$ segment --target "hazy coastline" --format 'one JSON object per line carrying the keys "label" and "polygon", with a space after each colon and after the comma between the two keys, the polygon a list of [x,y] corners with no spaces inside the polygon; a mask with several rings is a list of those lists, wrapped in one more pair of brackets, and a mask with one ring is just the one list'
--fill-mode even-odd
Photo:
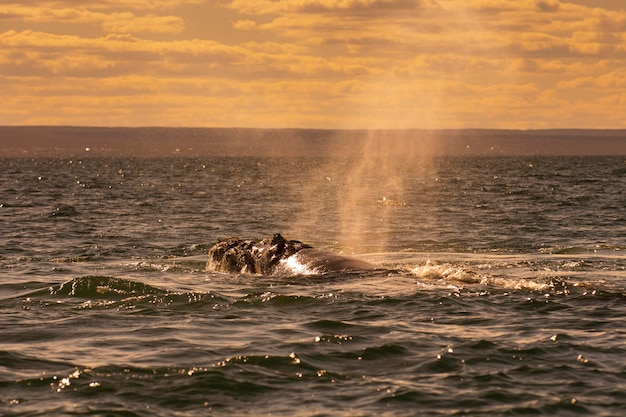
{"label": "hazy coastline", "polygon": [[383,148],[387,155],[404,156],[408,148],[418,148],[416,152],[423,156],[452,156],[475,155],[493,156],[516,155],[626,155],[626,129],[557,129],[535,130],[463,129],[424,130],[418,129],[394,130],[266,129],[242,128],[123,127],[23,126],[0,126],[1,147],[0,157],[47,157],[51,156],[110,157],[125,156],[146,157],[169,156],[260,156],[264,157],[339,156],[349,154],[355,146],[359,147],[366,141],[374,145],[370,148],[374,152]]}

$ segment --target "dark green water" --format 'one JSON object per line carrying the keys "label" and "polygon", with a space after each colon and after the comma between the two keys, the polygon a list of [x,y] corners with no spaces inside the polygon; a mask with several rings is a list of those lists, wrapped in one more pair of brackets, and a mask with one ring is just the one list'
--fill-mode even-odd
{"label": "dark green water", "polygon": [[[440,158],[421,165],[385,168],[386,175],[324,159],[4,159],[0,176],[0,412],[1,416],[85,415],[168,416],[174,415],[409,416],[626,415],[626,192],[626,165],[623,157],[547,158]],[[229,236],[260,238],[277,232],[330,251],[343,251],[381,266],[381,270],[369,273],[258,277],[212,273],[205,270],[206,251],[217,239]]]}

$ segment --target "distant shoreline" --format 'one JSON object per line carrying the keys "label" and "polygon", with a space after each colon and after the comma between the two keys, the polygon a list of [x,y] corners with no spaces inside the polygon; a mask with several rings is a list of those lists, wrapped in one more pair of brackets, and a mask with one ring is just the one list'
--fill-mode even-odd
{"label": "distant shoreline", "polygon": [[278,128],[274,129],[250,128],[140,127],[35,126],[0,126],[0,157],[125,157],[191,156],[208,157],[248,156],[270,157],[341,156],[352,155],[358,158],[365,152],[398,158],[433,156],[476,156],[589,155],[626,155],[626,129],[543,129],[521,130],[491,129],[371,129],[332,129]]}

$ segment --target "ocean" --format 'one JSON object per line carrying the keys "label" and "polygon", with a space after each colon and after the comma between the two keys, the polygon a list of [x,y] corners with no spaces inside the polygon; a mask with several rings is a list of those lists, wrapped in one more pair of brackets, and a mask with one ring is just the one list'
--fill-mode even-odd
{"label": "ocean", "polygon": [[[514,416],[526,415],[619,417],[626,415],[626,162],[625,156],[437,156],[399,161],[383,157],[366,160],[330,157],[18,157],[0,159],[0,414],[4,416],[94,415],[103,416]],[[271,237],[275,232],[325,250],[372,262],[379,267],[375,271],[284,274],[267,277],[207,271],[207,251],[217,240],[233,236],[254,239]]]}

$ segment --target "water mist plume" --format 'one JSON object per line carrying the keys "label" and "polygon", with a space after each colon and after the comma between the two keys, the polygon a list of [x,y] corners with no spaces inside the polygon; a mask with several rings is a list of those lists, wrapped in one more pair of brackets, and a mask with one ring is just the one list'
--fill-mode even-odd
{"label": "water mist plume", "polygon": [[333,217],[331,235],[335,237],[334,242],[324,242],[345,253],[355,253],[384,251],[395,230],[404,222],[420,220],[404,218],[403,207],[409,207],[409,198],[405,194],[406,182],[416,177],[409,172],[418,172],[431,162],[435,144],[429,133],[412,131],[363,131],[360,135],[338,136],[328,150],[327,155],[310,174],[311,180],[298,191],[307,205],[294,224],[294,234],[311,233],[323,217],[327,225],[329,216]]}

